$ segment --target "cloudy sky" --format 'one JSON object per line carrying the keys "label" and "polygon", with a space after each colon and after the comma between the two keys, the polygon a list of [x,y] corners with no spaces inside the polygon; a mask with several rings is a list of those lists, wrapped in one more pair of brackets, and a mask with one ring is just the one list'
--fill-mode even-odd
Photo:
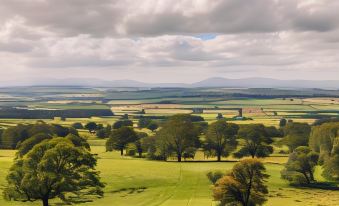
{"label": "cloudy sky", "polygon": [[339,1],[332,0],[185,0],[37,0],[0,0],[0,82],[17,82],[38,81],[43,78],[95,78],[108,80],[123,79],[130,79],[148,82],[194,82],[210,77],[240,78],[249,77],[269,77],[281,79],[339,79]]}

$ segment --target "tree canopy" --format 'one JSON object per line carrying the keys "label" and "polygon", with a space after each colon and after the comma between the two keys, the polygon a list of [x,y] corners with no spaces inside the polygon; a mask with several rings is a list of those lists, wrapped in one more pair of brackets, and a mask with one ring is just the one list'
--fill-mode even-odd
{"label": "tree canopy", "polygon": [[284,132],[285,136],[283,140],[283,141],[289,148],[290,152],[291,152],[296,148],[300,146],[306,146],[308,145],[308,141],[311,130],[311,126],[306,123],[299,123],[289,122],[284,128]]}
{"label": "tree canopy", "polygon": [[67,203],[73,203],[89,201],[94,197],[102,197],[104,184],[100,182],[99,173],[95,170],[96,162],[95,157],[84,147],[75,145],[67,138],[54,138],[49,140],[45,140],[36,145],[22,158],[17,159],[11,168],[7,177],[7,185],[4,191],[5,198],[9,200],[24,201],[32,201],[41,200],[44,206],[49,206],[49,199],[58,198]]}
{"label": "tree canopy", "polygon": [[314,152],[308,147],[304,146],[299,146],[301,147],[296,148],[289,156],[288,162],[286,163],[285,168],[281,173],[283,179],[285,179],[295,184],[309,184],[314,181],[314,177],[313,175],[315,166],[317,165],[318,159],[318,154]]}
{"label": "tree canopy", "polygon": [[228,123],[224,120],[219,120],[215,122],[208,126],[208,131],[206,137],[206,143],[205,148],[215,150],[217,156],[217,160],[221,162],[221,157],[225,157],[229,155],[232,151],[236,149],[237,143],[236,136],[238,132],[239,128],[239,126],[233,123]]}
{"label": "tree canopy", "polygon": [[158,141],[157,142],[161,144],[164,149],[163,152],[170,150],[176,153],[178,162],[181,162],[183,153],[187,148],[192,147],[197,147],[199,144],[199,134],[198,130],[192,122],[192,117],[189,115],[183,115],[179,114],[173,116],[168,119],[160,130],[157,134]]}
{"label": "tree canopy", "polygon": [[247,156],[251,156],[252,158],[257,157],[266,157],[273,153],[273,147],[269,145],[273,142],[273,139],[269,136],[268,135],[264,125],[260,124],[251,124],[249,125],[242,125],[239,130],[238,135],[238,136],[244,140],[244,144],[241,148],[240,150],[235,153],[234,154],[235,157],[240,158]]}
{"label": "tree canopy", "polygon": [[255,159],[247,159],[243,160],[235,165],[230,173],[224,176],[217,181],[213,189],[213,195],[215,200],[220,201],[220,206],[231,205],[235,205],[250,206],[261,205],[267,200],[266,196],[268,192],[267,186],[265,184],[269,176],[266,174],[266,170],[263,164],[259,160]]}
{"label": "tree canopy", "polygon": [[106,151],[118,150],[122,153],[120,154],[123,155],[123,152],[126,147],[128,143],[132,143],[138,140],[138,136],[134,129],[130,127],[121,127],[121,128],[113,130],[111,135],[109,139],[106,142]]}

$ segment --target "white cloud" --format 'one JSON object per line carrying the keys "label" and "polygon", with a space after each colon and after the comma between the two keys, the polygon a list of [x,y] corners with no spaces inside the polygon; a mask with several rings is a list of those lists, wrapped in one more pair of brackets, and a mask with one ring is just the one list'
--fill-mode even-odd
{"label": "white cloud", "polygon": [[[34,74],[43,77],[60,77],[71,76],[90,77],[95,76],[106,79],[122,79],[129,78],[147,81],[162,81],[166,82],[185,81],[193,81],[212,76],[238,77],[261,76],[284,78],[339,79],[339,71],[337,67],[339,60],[339,14],[337,10],[339,2],[327,0],[320,1],[304,0],[252,0],[218,0],[214,1],[202,0],[183,0],[179,1],[165,0],[158,1],[154,0],[135,1],[131,0],[104,0],[100,1],[90,0],[31,0],[27,1],[11,0],[2,0],[0,7],[0,80],[19,78],[34,78]],[[205,40],[195,37],[203,34],[216,34],[215,38]],[[301,76],[290,75],[294,73],[303,75]]]}

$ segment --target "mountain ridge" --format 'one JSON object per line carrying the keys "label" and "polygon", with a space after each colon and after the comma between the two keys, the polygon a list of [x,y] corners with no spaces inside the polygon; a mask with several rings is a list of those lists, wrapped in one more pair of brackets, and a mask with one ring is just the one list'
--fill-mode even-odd
{"label": "mountain ridge", "polygon": [[331,89],[339,89],[339,80],[282,80],[271,78],[262,78],[254,77],[248,78],[234,79],[219,77],[212,77],[191,84],[187,83],[149,83],[133,80],[125,79],[108,81],[110,80],[104,80],[92,78],[78,78],[56,79],[47,79],[40,81],[32,81],[22,82],[18,84],[13,83],[9,83],[4,82],[0,84],[1,87],[12,86],[73,86],[96,87],[134,87],[145,88],[168,87],[191,88],[207,87],[208,88],[218,87],[241,88],[308,88]]}

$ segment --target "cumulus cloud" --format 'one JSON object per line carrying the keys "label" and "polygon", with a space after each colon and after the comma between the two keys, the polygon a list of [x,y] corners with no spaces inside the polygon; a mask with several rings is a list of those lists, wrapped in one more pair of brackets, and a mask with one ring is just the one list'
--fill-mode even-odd
{"label": "cumulus cloud", "polygon": [[[1,75],[0,79],[5,79],[15,75],[27,78],[35,75],[64,77],[66,75],[86,77],[95,75],[107,79],[131,78],[144,80],[146,74],[153,74],[144,81],[193,81],[210,76],[242,77],[255,76],[264,76],[284,78],[295,78],[290,74],[294,72],[304,74],[298,78],[316,78],[329,79],[338,78],[339,48],[339,2],[328,0],[217,0],[213,1],[205,0],[145,0],[141,1],[129,0],[2,0],[0,7],[0,72],[13,75]],[[208,38],[202,38],[209,33]],[[14,69],[7,71],[9,67]]]}

